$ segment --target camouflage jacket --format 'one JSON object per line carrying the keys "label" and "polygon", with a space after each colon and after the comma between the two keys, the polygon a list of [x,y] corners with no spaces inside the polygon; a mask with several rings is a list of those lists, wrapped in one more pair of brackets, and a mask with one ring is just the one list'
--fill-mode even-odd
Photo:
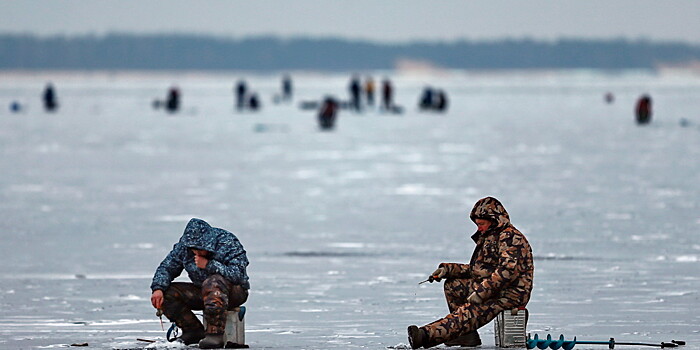
{"label": "camouflage jacket", "polygon": [[[244,249],[242,245],[234,234],[223,229],[211,227],[207,222],[194,218],[189,221],[181,238],[174,246],[172,250],[161,263],[155,272],[151,286],[151,290],[166,290],[172,281],[181,274],[183,269],[187,271],[189,278],[195,285],[200,286],[205,279],[214,274],[219,274],[234,284],[243,286],[246,290],[250,288],[246,268],[249,263]],[[210,259],[205,269],[201,269],[196,266],[191,248],[205,250],[211,253]]]}
{"label": "camouflage jacket", "polygon": [[475,241],[476,246],[469,264],[451,263],[443,263],[439,265],[447,269],[446,278],[471,278],[471,288],[483,300],[494,298],[505,298],[516,305],[525,306],[529,300],[533,285],[534,264],[531,248],[525,236],[510,223],[509,215],[499,201],[492,197],[487,197],[477,201],[469,217],[474,221],[478,219],[485,219],[492,222],[491,227],[483,233],[477,232],[471,238]]}

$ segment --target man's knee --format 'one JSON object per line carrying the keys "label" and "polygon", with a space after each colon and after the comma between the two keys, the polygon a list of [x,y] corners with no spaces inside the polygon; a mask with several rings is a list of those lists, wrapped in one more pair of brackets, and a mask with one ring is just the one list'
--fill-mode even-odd
{"label": "man's knee", "polygon": [[218,274],[214,274],[205,279],[202,284],[202,288],[203,290],[207,290],[216,289],[221,290],[226,288],[227,281],[222,275]]}

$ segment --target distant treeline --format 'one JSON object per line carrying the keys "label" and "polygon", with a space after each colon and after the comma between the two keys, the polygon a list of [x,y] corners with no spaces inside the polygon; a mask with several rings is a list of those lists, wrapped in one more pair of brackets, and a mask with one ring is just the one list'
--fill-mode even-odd
{"label": "distant treeline", "polygon": [[579,68],[614,69],[652,69],[663,64],[680,64],[700,60],[700,47],[681,43],[663,43],[644,41],[614,40],[590,40],[568,39],[551,42],[528,40],[507,40],[484,42],[461,41],[451,42],[390,44],[334,39],[282,39],[266,37],[235,40],[213,37],[186,35],[127,35],[117,34],[98,37],[91,36],[73,37],[36,37],[28,35],[0,34],[0,69],[63,69],[174,70],[305,70],[342,71],[370,69],[393,69],[399,60],[424,61],[439,67],[463,69],[536,69]]}

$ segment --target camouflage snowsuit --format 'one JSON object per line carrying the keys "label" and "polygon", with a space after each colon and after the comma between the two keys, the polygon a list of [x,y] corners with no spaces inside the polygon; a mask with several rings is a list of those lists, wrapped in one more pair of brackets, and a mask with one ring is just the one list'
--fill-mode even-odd
{"label": "camouflage snowsuit", "polygon": [[[446,269],[444,288],[450,314],[423,327],[427,332],[429,339],[427,347],[434,346],[474,331],[488,323],[502,311],[524,306],[528,303],[532,289],[534,268],[531,248],[524,235],[511,224],[508,214],[500,202],[492,197],[486,197],[476,203],[470,215],[471,220],[484,219],[491,221],[491,225],[487,231],[475,233],[472,238],[477,244],[469,264],[451,263],[439,264]],[[481,304],[472,304],[467,302],[467,298],[474,291],[482,300]]]}
{"label": "camouflage snowsuit", "polygon": [[[180,328],[186,331],[201,329],[204,327],[191,310],[204,310],[203,314],[208,326],[205,333],[219,334],[224,332],[226,318],[225,312],[243,304],[247,299],[250,286],[246,272],[248,261],[245,250],[235,235],[225,230],[212,227],[203,220],[194,218],[189,221],[181,238],[156,270],[151,286],[152,291],[162,290],[164,294],[162,309],[164,314]],[[210,252],[209,262],[204,270],[195,266],[193,248]],[[171,282],[182,273],[183,268],[193,283]]]}

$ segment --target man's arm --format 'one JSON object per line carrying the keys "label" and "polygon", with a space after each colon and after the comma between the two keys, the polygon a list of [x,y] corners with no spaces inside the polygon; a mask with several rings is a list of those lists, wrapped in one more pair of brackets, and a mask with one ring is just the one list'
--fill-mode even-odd
{"label": "man's arm", "polygon": [[181,274],[184,267],[184,260],[187,250],[179,242],[174,245],[172,250],[161,263],[156,270],[152,281],[151,288],[152,291],[161,290],[163,291],[167,289],[172,281]]}
{"label": "man's arm", "polygon": [[442,263],[438,266],[446,269],[446,273],[445,278],[453,279],[458,278],[470,278],[470,264],[452,263]]}
{"label": "man's arm", "polygon": [[242,285],[247,281],[246,266],[249,264],[244,252],[237,257],[226,259],[226,262],[222,262],[217,260],[210,260],[206,266],[207,271],[212,274],[219,274],[221,275],[233,283],[238,285]]}

